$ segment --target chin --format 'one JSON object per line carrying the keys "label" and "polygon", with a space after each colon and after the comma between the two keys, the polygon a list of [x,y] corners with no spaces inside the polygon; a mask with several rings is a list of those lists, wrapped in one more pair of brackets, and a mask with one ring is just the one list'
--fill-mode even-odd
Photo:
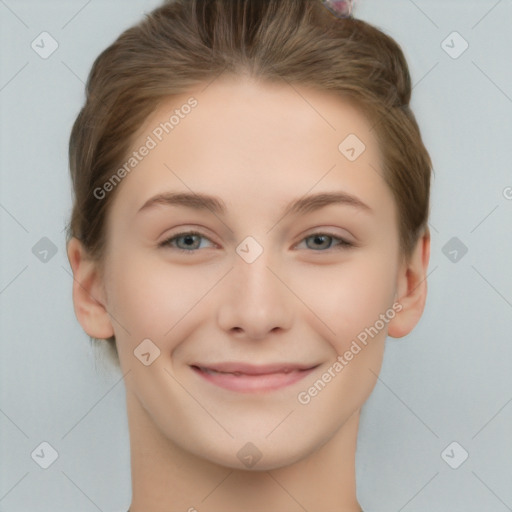
{"label": "chin", "polygon": [[205,440],[208,444],[205,451],[201,451],[201,447],[196,444],[194,448],[195,455],[220,466],[236,470],[253,471],[265,471],[278,469],[292,465],[300,461],[319,448],[313,445],[309,447],[298,446],[298,441],[288,446],[279,445],[269,440],[260,440],[250,441],[248,437],[242,436],[245,440],[241,442],[242,437],[238,437],[224,444],[220,443],[212,446],[211,439]]}

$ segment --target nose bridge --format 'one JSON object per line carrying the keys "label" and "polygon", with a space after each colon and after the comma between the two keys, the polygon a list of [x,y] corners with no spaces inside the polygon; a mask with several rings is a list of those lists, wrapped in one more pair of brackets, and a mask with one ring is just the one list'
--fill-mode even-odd
{"label": "nose bridge", "polygon": [[277,276],[279,272],[274,268],[275,264],[271,251],[267,250],[252,237],[247,237],[236,249],[237,253],[233,261],[234,268],[228,277],[228,281],[218,309],[218,319],[220,327],[227,331],[239,332],[243,331],[247,337],[262,338],[277,328],[288,329],[291,321],[292,311],[292,298],[289,291]]}

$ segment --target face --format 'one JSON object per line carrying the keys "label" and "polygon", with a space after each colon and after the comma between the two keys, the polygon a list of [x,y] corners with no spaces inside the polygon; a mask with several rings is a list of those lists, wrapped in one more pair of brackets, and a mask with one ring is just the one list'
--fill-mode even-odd
{"label": "face", "polygon": [[[257,469],[272,469],[301,460],[325,444],[362,405],[374,387],[381,365],[388,323],[400,307],[395,303],[400,261],[396,207],[391,192],[381,176],[381,156],[369,122],[352,105],[333,95],[287,84],[270,84],[226,77],[161,104],[140,129],[132,149],[138,152],[137,162],[119,185],[108,217],[104,291],[115,335],[131,411],[139,416],[139,425],[149,435],[158,435],[186,452],[228,467],[244,468],[238,451],[249,442],[263,455]],[[215,367],[228,373],[210,372],[198,369]]]}

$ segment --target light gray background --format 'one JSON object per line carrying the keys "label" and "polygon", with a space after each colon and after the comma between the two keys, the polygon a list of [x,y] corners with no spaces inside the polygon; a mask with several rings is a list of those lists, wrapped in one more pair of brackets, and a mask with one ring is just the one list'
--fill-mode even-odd
{"label": "light gray background", "polygon": [[[375,388],[362,413],[357,458],[358,497],[366,512],[499,512],[512,510],[512,235],[512,104],[512,0],[359,0],[355,15],[378,26],[401,43],[409,63],[414,85],[412,104],[434,163],[431,216],[432,246],[427,307],[419,324],[409,336],[399,339],[388,338],[383,368]],[[160,3],[156,0],[106,1],[65,0],[55,1],[0,0],[0,131],[1,194],[0,199],[1,245],[0,287],[1,325],[0,392],[0,512],[126,511],[131,499],[129,448],[122,374],[96,359],[87,337],[74,317],[71,296],[72,281],[65,251],[64,226],[71,208],[67,153],[68,134],[84,98],[84,84],[94,58],[124,30]],[[47,469],[42,469],[30,455],[45,440],[58,451],[58,459]],[[42,59],[30,45],[45,30],[60,44],[50,58]],[[57,254],[42,263],[31,249],[44,236],[56,245]],[[455,236],[469,251],[455,262],[445,255],[452,248],[444,246]],[[447,54],[461,50],[462,41],[449,35],[456,30],[470,46],[456,59]],[[470,456],[455,470],[443,458],[456,464],[464,450]],[[455,441],[461,446],[445,452],[445,448]]]}

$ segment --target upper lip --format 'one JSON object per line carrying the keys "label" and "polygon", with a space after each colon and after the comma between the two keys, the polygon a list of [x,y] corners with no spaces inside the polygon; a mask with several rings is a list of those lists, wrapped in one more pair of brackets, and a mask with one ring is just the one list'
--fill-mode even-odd
{"label": "upper lip", "polygon": [[191,366],[229,373],[233,373],[237,372],[249,375],[259,375],[277,373],[282,373],[286,371],[301,370],[306,370],[319,365],[317,365],[290,363],[279,363],[263,365],[253,365],[241,362],[220,362],[222,363],[206,364],[195,364]]}

